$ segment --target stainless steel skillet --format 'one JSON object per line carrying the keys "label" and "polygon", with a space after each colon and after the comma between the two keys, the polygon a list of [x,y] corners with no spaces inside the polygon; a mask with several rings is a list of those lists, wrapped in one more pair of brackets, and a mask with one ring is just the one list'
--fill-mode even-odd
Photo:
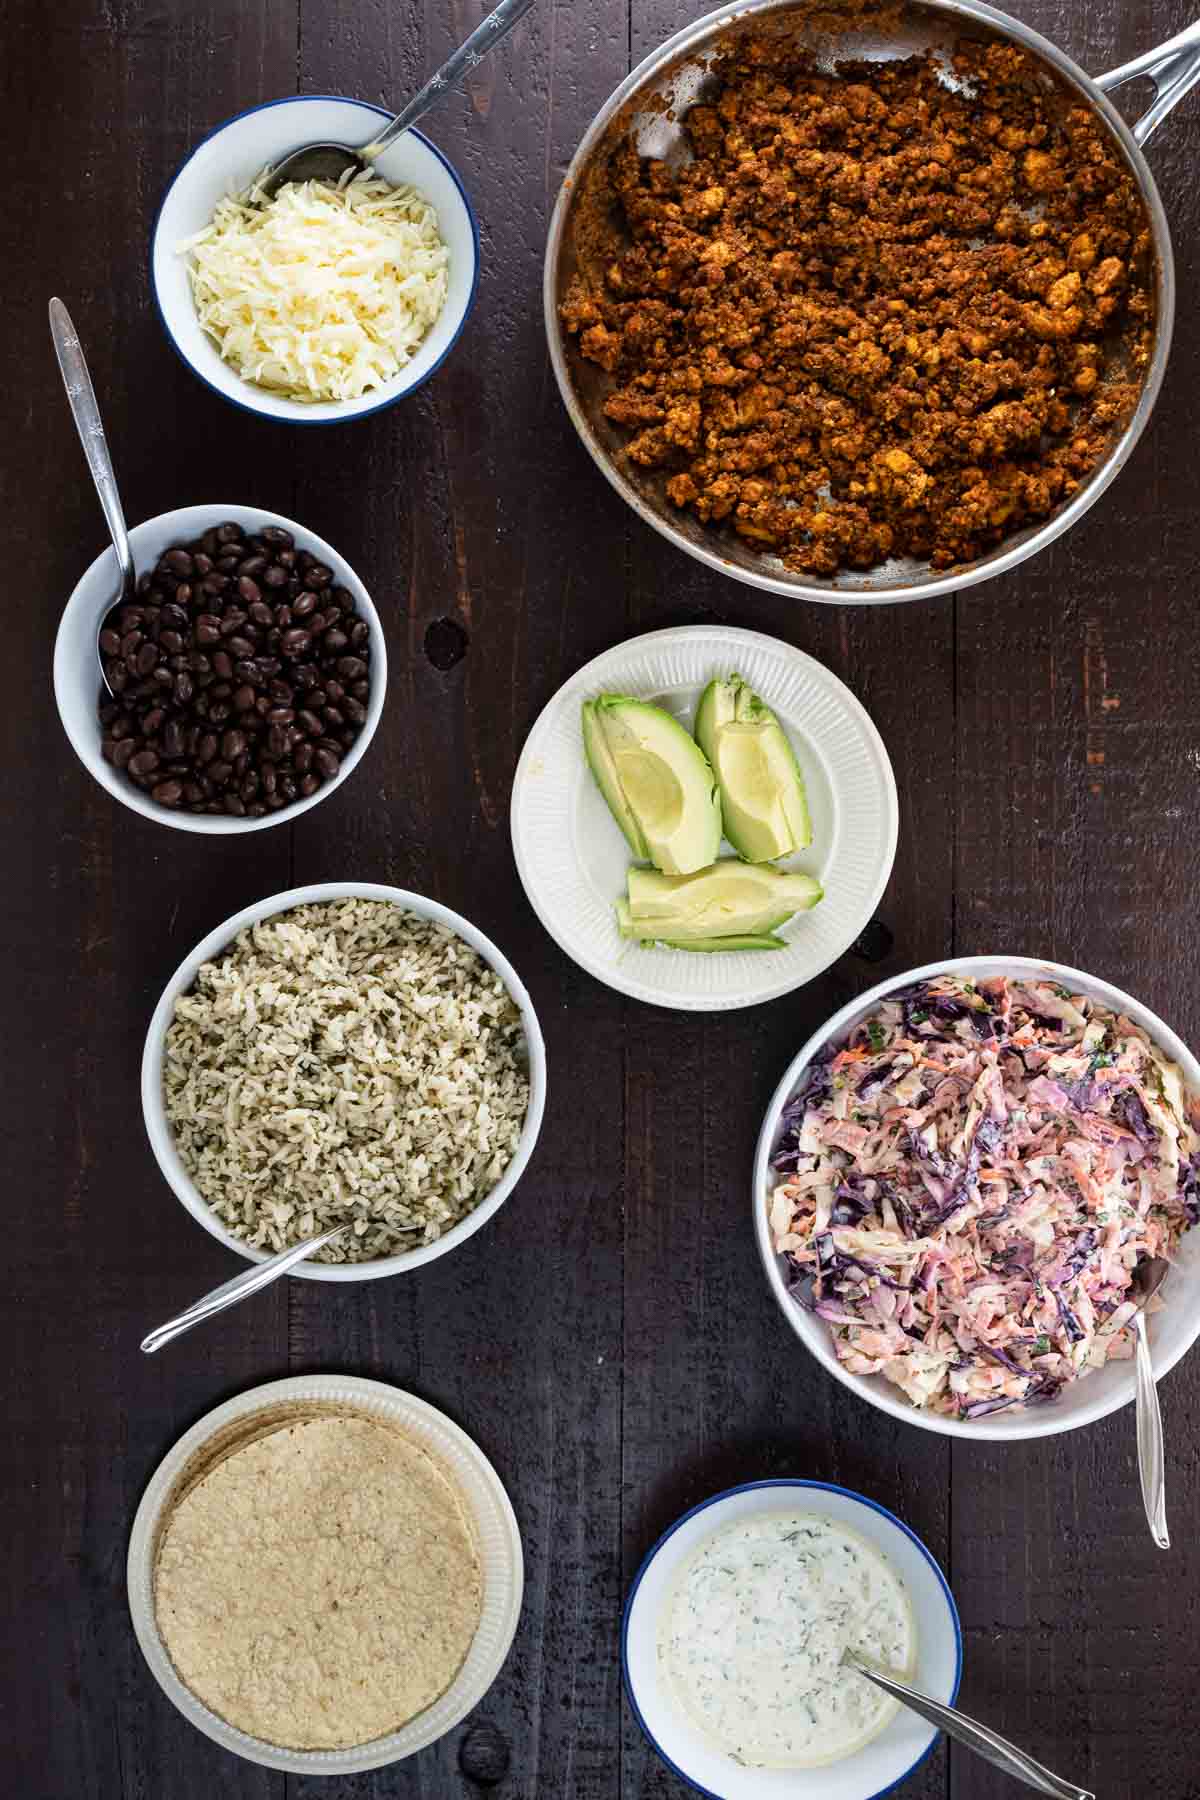
{"label": "stainless steel skillet", "polygon": [[[789,28],[799,0],[736,0],[677,33],[633,71],[603,106],[574,155],[552,216],[544,268],[544,311],[551,361],[567,411],[596,464],[639,516],[679,548],[725,575],[777,594],[829,603],[879,603],[924,598],[972,586],[1015,567],[1066,531],[1094,504],[1129,457],[1142,434],[1160,389],[1170,346],[1175,308],[1175,276],[1169,229],[1160,196],[1141,147],[1179,100],[1200,80],[1200,20],[1157,48],[1098,78],[1090,78],[1064,52],[1019,20],[975,0],[910,0],[901,27],[884,35],[848,30],[830,46],[830,57],[886,59],[949,46],[961,38],[1008,41],[1029,50],[1047,66],[1048,77],[1085,101],[1104,120],[1136,179],[1148,213],[1155,254],[1157,315],[1154,349],[1134,412],[1087,483],[1050,518],[1011,537],[985,558],[941,571],[911,560],[896,560],[866,572],[847,569],[828,581],[791,572],[779,561],[709,529],[669,504],[655,475],[632,465],[624,454],[624,436],[604,418],[602,407],[610,380],[581,358],[559,324],[558,305],[581,258],[581,198],[597,180],[611,145],[630,132],[642,154],[668,158],[685,153],[680,118],[712,82],[708,61],[728,36],[750,24]],[[1156,91],[1149,107],[1133,126],[1127,125],[1107,95],[1137,76],[1149,77]]]}

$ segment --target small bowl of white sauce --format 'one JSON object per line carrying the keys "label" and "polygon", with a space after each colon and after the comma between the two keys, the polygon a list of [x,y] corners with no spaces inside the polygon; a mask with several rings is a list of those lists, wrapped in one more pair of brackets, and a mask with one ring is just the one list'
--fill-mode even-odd
{"label": "small bowl of white sauce", "polygon": [[716,1800],[873,1800],[914,1772],[933,1746],[937,1732],[840,1663],[846,1647],[947,1704],[956,1699],[962,1669],[962,1636],[955,1603],[937,1562],[909,1528],[878,1504],[836,1485],[804,1479],[753,1482],[720,1494],[683,1515],[649,1552],[631,1588],[623,1617],[622,1660],[626,1689],[636,1717],[656,1751],[677,1775]]}

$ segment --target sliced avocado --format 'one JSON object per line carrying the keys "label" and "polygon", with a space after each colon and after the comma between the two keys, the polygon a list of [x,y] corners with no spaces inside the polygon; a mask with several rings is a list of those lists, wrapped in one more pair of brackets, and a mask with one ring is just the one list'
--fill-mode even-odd
{"label": "sliced avocado", "polygon": [[582,706],[582,731],[585,754],[592,773],[616,821],[625,836],[634,856],[643,861],[649,859],[649,852],[636,817],[630,809],[621,788],[615,764],[597,713],[599,702],[587,701]]}
{"label": "sliced avocado", "polygon": [[758,951],[783,949],[787,947],[785,940],[772,934],[689,940],[659,940],[664,947],[693,952],[715,953],[729,951]]}
{"label": "sliced avocado", "polygon": [[808,846],[813,836],[802,773],[787,736],[771,708],[735,673],[727,681],[713,680],[703,693],[696,715],[695,734],[716,775],[720,787],[725,837],[740,856],[752,863],[767,862]]}
{"label": "sliced avocado", "polygon": [[720,800],[712,769],[690,734],[663,709],[628,696],[605,694],[583,706],[583,728],[588,761],[607,801],[635,853],[669,875],[685,875],[714,862],[722,838]]}
{"label": "sliced avocado", "polygon": [[668,948],[711,953],[736,950],[765,950],[786,948],[785,941],[771,933],[686,940],[658,939],[640,934],[634,927],[628,900],[622,897],[615,905],[619,931],[623,937],[637,939],[644,947],[653,947],[657,942]]}
{"label": "sliced avocado", "polygon": [[769,935],[798,911],[814,907],[822,897],[821,886],[813,877],[727,858],[686,877],[669,877],[652,870],[631,867],[628,877],[628,899],[625,909],[618,908],[618,922],[627,935],[681,944],[735,937],[742,939]]}

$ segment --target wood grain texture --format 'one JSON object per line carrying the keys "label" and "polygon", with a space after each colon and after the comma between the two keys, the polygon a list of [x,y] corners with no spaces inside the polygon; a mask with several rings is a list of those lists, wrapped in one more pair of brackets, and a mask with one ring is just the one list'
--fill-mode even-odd
{"label": "wood grain texture", "polygon": [[[0,1319],[0,1383],[8,1424],[0,1689],[13,1793],[42,1800],[482,1800],[680,1800],[688,1790],[659,1763],[621,1704],[617,1633],[624,1590],[646,1549],[681,1510],[730,1483],[776,1473],[810,1474],[860,1489],[907,1518],[949,1570],[967,1634],[965,1704],[1110,1800],[1195,1800],[1200,1743],[1190,1698],[1200,1558],[1185,1527],[1200,1476],[1199,1375],[1187,1362],[1163,1384],[1177,1548],[1162,1558],[1142,1525],[1130,1418],[1024,1448],[955,1447],[861,1407],[806,1360],[766,1293],[749,1229],[747,1179],[757,1126],[781,1068],[822,1017],[882,976],[954,950],[1042,951],[1133,988],[1194,1042],[1200,1035],[1193,924],[1200,702],[1193,615],[1200,546],[1190,434],[1200,363],[1192,297],[1200,290],[1199,103],[1187,103],[1151,147],[1176,241],[1181,307],[1167,389],[1136,457],[1083,527],[1012,577],[953,600],[878,610],[789,605],[699,568],[643,528],[591,466],[559,403],[544,350],[539,277],[548,213],[579,135],[628,67],[701,9],[691,0],[545,0],[426,126],[461,172],[479,217],[484,264],[475,311],[455,355],[417,397],[346,430],[291,432],[228,409],[174,360],[151,309],[144,252],[161,188],[190,146],[229,113],[297,89],[398,103],[477,21],[483,0],[253,0],[66,0],[46,19],[13,9],[0,25],[0,92],[16,158],[0,232],[10,404],[0,475],[9,558],[23,585],[8,606],[6,647],[28,684],[0,714],[11,969],[4,1012],[10,1055],[0,1133],[10,1196],[8,1302]],[[354,877],[406,885],[461,909],[498,940],[530,986],[550,1050],[551,1104],[534,1164],[511,1203],[467,1246],[413,1278],[344,1289],[293,1281],[149,1361],[135,1347],[145,1328],[232,1271],[166,1192],[144,1143],[136,1092],[142,1033],[166,975],[198,938],[244,903],[297,882]],[[229,1394],[282,1373],[346,1369],[397,1382],[443,1407],[479,1440],[509,1485],[525,1539],[528,1595],[512,1658],[479,1712],[431,1751],[389,1770],[334,1784],[290,1780],[230,1759],[183,1723],[149,1678],[127,1624],[122,1560],[144,1481],[180,1431]],[[748,1013],[696,1018],[626,1003],[567,963],[524,903],[508,846],[508,788],[526,730],[558,685],[591,656],[637,631],[713,619],[770,632],[821,658],[864,700],[891,750],[902,801],[900,850],[874,938],[801,993]],[[70,305],[90,356],[131,520],[207,498],[274,506],[331,539],[360,571],[381,610],[392,656],[388,709],[368,758],[344,790],[296,824],[239,843],[171,836],[111,805],[73,760],[49,703],[45,678],[60,604],[103,536],[44,330],[44,299],[55,291]],[[1097,71],[1185,24],[1182,0],[1019,1],[1021,14]],[[902,1790],[914,1800],[997,1800],[1012,1789],[981,1763],[941,1749]],[[69,236],[45,198],[48,174],[70,201]]]}

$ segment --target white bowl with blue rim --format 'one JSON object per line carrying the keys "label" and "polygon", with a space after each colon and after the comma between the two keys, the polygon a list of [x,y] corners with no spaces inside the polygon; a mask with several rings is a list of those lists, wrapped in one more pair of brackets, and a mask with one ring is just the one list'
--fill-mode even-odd
{"label": "white bowl with blue rim", "polygon": [[626,1603],[622,1631],[622,1663],[625,1687],[633,1712],[654,1749],[673,1771],[710,1800],[875,1800],[909,1777],[928,1756],[939,1734],[913,1713],[902,1707],[877,1737],[839,1761],[816,1768],[759,1768],[742,1766],[693,1725],[660,1673],[658,1646],[661,1619],[677,1577],[700,1545],[717,1531],[749,1516],[799,1508],[830,1518],[864,1537],[885,1557],[907,1587],[916,1626],[917,1666],[911,1684],[934,1698],[952,1705],[957,1696],[962,1670],[962,1634],[955,1601],[937,1563],[915,1533],[882,1506],[841,1486],[808,1479],[773,1479],[734,1487],[691,1509],[669,1529],[648,1554],[633,1583]]}
{"label": "white bowl with blue rim", "polygon": [[223,361],[213,340],[201,329],[192,295],[186,256],[177,247],[210,223],[221,198],[244,190],[263,169],[305,144],[332,140],[352,146],[369,142],[391,115],[365,102],[331,96],[298,96],[258,106],[217,126],[188,157],[173,179],[162,202],[152,239],[151,274],[154,293],[168,338],[185,363],[213,390],[242,408],[269,418],[312,424],[329,424],[364,417],[395,403],[423,384],[441,365],[457,341],[475,298],[479,260],[477,223],[462,182],[445,155],[417,129],[407,131],[380,156],[375,168],[392,185],[412,185],[433,205],[449,256],[447,296],[440,315],[410,360],[391,382],[352,400],[307,403],[290,399],[251,384]]}

